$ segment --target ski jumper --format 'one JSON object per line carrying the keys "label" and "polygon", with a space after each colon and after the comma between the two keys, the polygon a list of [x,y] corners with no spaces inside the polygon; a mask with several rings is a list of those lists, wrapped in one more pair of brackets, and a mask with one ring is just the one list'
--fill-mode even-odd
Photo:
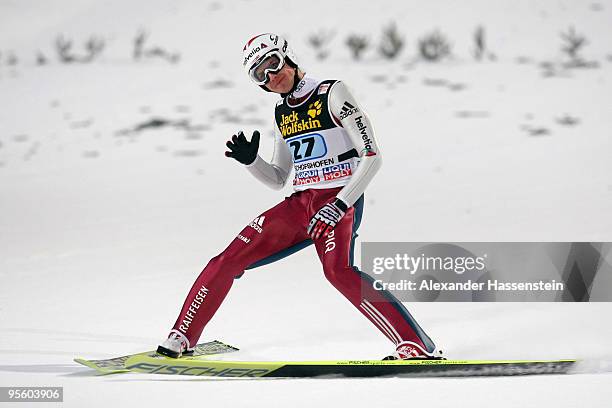
{"label": "ski jumper", "polygon": [[[196,344],[205,326],[213,316],[229,291],[235,279],[241,277],[245,271],[276,261],[314,243],[326,278],[337,289],[396,346],[403,342],[414,342],[429,353],[433,353],[435,345],[404,306],[390,292],[375,290],[372,286],[372,279],[353,265],[353,250],[363,211],[363,191],[380,166],[382,157],[374,136],[371,123],[343,83],[335,80],[319,81],[310,77],[304,77],[293,92],[278,102],[275,111],[275,149],[271,162],[267,162],[259,156],[246,167],[256,178],[272,188],[281,189],[288,180],[292,166],[295,172],[293,183],[295,192],[278,204],[259,215],[241,231],[223,252],[211,259],[194,283],[185,301],[172,331],[186,338],[189,348]],[[345,215],[331,232],[312,241],[306,231],[312,217],[322,206],[340,198],[349,207]]]}

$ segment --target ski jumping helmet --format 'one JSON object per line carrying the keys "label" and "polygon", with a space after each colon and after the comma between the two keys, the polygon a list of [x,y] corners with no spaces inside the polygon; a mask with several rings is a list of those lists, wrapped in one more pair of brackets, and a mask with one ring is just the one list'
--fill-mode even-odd
{"label": "ski jumping helmet", "polygon": [[284,38],[275,34],[269,33],[264,33],[251,38],[245,45],[243,49],[243,66],[250,79],[265,90],[268,90],[265,86],[269,79],[268,74],[280,71],[284,65],[286,63],[294,68],[298,67],[297,61],[293,52]]}

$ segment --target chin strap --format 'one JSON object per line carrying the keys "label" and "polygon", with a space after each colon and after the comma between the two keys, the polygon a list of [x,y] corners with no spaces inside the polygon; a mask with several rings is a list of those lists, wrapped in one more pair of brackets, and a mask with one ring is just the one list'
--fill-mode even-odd
{"label": "chin strap", "polygon": [[294,80],[292,88],[286,93],[281,94],[281,97],[284,98],[293,93],[299,84],[301,80],[298,75],[298,71],[297,67],[294,67]]}
{"label": "chin strap", "polygon": [[259,85],[261,89],[262,89],[267,92],[273,92],[267,88],[266,85]]}

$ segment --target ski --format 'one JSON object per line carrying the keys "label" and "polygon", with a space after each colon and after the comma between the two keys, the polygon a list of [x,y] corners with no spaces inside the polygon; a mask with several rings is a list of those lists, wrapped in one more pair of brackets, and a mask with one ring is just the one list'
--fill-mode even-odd
{"label": "ski", "polygon": [[[146,352],[107,359],[96,360],[92,360],[80,358],[75,358],[74,361],[95,370],[101,375],[123,373],[131,371],[125,368],[125,363],[129,358],[141,355],[145,355],[155,353],[154,351],[146,351]],[[193,356],[194,357],[214,356],[215,355],[237,351],[239,349],[216,340],[196,345]]]}
{"label": "ski", "polygon": [[568,373],[577,360],[492,360],[488,361],[468,360],[389,360],[339,361],[228,361],[205,360],[197,357],[185,357],[178,359],[172,359],[153,353],[132,356],[125,363],[125,369],[135,372],[155,374],[227,377],[270,377],[307,378],[323,376],[358,377],[461,377],[484,376],[503,376]]}

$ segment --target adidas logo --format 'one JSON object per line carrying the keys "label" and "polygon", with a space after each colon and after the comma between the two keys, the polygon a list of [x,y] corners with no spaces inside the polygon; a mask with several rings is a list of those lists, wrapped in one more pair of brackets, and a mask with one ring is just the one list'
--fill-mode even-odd
{"label": "adidas logo", "polygon": [[345,101],[341,109],[340,118],[341,120],[359,111],[360,110],[348,102],[346,101]]}
{"label": "adidas logo", "polygon": [[248,225],[252,228],[255,229],[258,233],[262,233],[263,229],[262,228],[265,218],[265,216],[261,216],[256,218]]}

